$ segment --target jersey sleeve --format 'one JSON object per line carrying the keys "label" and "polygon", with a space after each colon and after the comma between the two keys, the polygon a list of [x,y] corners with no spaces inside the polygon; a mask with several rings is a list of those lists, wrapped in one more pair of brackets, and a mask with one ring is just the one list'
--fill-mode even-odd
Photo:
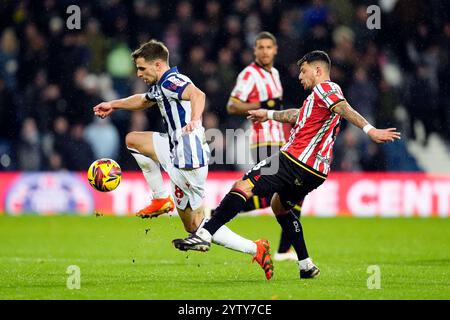
{"label": "jersey sleeve", "polygon": [[193,83],[186,77],[184,77],[180,75],[173,75],[164,80],[162,84],[161,83],[161,88],[163,89],[166,96],[176,99],[181,100],[181,98],[182,94],[187,86],[191,83]]}
{"label": "jersey sleeve", "polygon": [[250,71],[245,71],[244,69],[244,71],[240,73],[237,79],[236,84],[234,88],[231,93],[231,97],[238,99],[244,102],[246,102],[255,85],[255,83],[254,79],[251,74]]}
{"label": "jersey sleeve", "polygon": [[342,101],[346,100],[343,95],[342,91],[338,85],[330,82],[326,82],[318,85],[315,89],[316,94],[320,97],[319,105],[320,105],[329,109],[332,110],[335,105]]}

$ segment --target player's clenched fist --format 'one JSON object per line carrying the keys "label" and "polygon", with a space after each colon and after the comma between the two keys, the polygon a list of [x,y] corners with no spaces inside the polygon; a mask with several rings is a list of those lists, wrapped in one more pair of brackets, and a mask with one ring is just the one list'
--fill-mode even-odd
{"label": "player's clenched fist", "polygon": [[102,102],[94,107],[93,110],[95,115],[103,119],[104,118],[110,115],[114,110],[111,103],[109,102]]}
{"label": "player's clenched fist", "polygon": [[248,111],[249,115],[246,118],[254,122],[264,122],[268,120],[267,111],[268,110],[262,109],[258,109],[256,110],[250,110]]}

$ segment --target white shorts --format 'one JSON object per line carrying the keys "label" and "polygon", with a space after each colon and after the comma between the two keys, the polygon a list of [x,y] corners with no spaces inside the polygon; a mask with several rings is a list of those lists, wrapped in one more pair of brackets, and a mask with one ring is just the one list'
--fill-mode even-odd
{"label": "white shorts", "polygon": [[188,204],[189,204],[193,211],[202,206],[203,202],[206,181],[208,173],[208,166],[201,167],[196,169],[179,169],[174,166],[170,153],[168,135],[155,132],[153,134],[153,145],[155,152],[160,164],[170,177],[171,193],[176,205],[177,209],[185,210]]}

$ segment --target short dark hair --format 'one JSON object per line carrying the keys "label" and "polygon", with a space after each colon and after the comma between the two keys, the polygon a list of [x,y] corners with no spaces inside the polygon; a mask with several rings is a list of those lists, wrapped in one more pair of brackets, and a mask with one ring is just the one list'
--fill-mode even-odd
{"label": "short dark hair", "polygon": [[131,54],[134,60],[138,58],[143,58],[147,61],[151,61],[153,60],[160,59],[168,63],[169,61],[169,51],[165,45],[161,42],[153,39],[143,44]]}
{"label": "short dark hair", "polygon": [[310,52],[306,54],[299,60],[298,59],[297,65],[300,66],[305,62],[309,63],[317,61],[325,62],[323,63],[327,64],[329,71],[331,68],[331,60],[327,53],[323,51],[317,50]]}
{"label": "short dark hair", "polygon": [[262,32],[260,32],[256,37],[255,41],[255,45],[256,47],[256,42],[259,40],[265,39],[269,39],[273,41],[276,46],[277,42],[276,38],[272,33],[265,31]]}

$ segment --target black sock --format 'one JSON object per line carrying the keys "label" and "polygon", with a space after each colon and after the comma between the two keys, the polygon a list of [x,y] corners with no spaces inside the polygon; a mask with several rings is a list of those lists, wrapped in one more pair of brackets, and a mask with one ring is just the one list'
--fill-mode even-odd
{"label": "black sock", "polygon": [[286,253],[289,249],[291,247],[291,243],[285,231],[282,230],[281,233],[280,242],[278,250],[278,253]]}
{"label": "black sock", "polygon": [[[278,249],[278,253],[286,253],[289,249],[291,247],[291,243],[285,231],[284,232],[282,228],[279,247]],[[293,214],[295,215],[297,219],[299,219],[301,212],[301,207],[298,205],[291,209],[291,214]]]}
{"label": "black sock", "polygon": [[232,219],[240,212],[241,212],[247,200],[246,195],[241,191],[237,189],[234,189],[229,192],[221,202],[219,206],[214,210],[214,214],[211,218],[203,227],[205,229],[212,235],[223,225],[230,221]]}
{"label": "black sock", "polygon": [[254,195],[255,196],[250,197],[248,201],[246,203],[243,210],[245,212],[251,211],[257,209],[269,207],[272,196],[268,197],[262,197]]}
{"label": "black sock", "polygon": [[304,238],[301,224],[297,217],[290,211],[286,214],[276,216],[278,222],[287,236],[294,248],[297,254],[299,260],[303,260],[309,257]]}

